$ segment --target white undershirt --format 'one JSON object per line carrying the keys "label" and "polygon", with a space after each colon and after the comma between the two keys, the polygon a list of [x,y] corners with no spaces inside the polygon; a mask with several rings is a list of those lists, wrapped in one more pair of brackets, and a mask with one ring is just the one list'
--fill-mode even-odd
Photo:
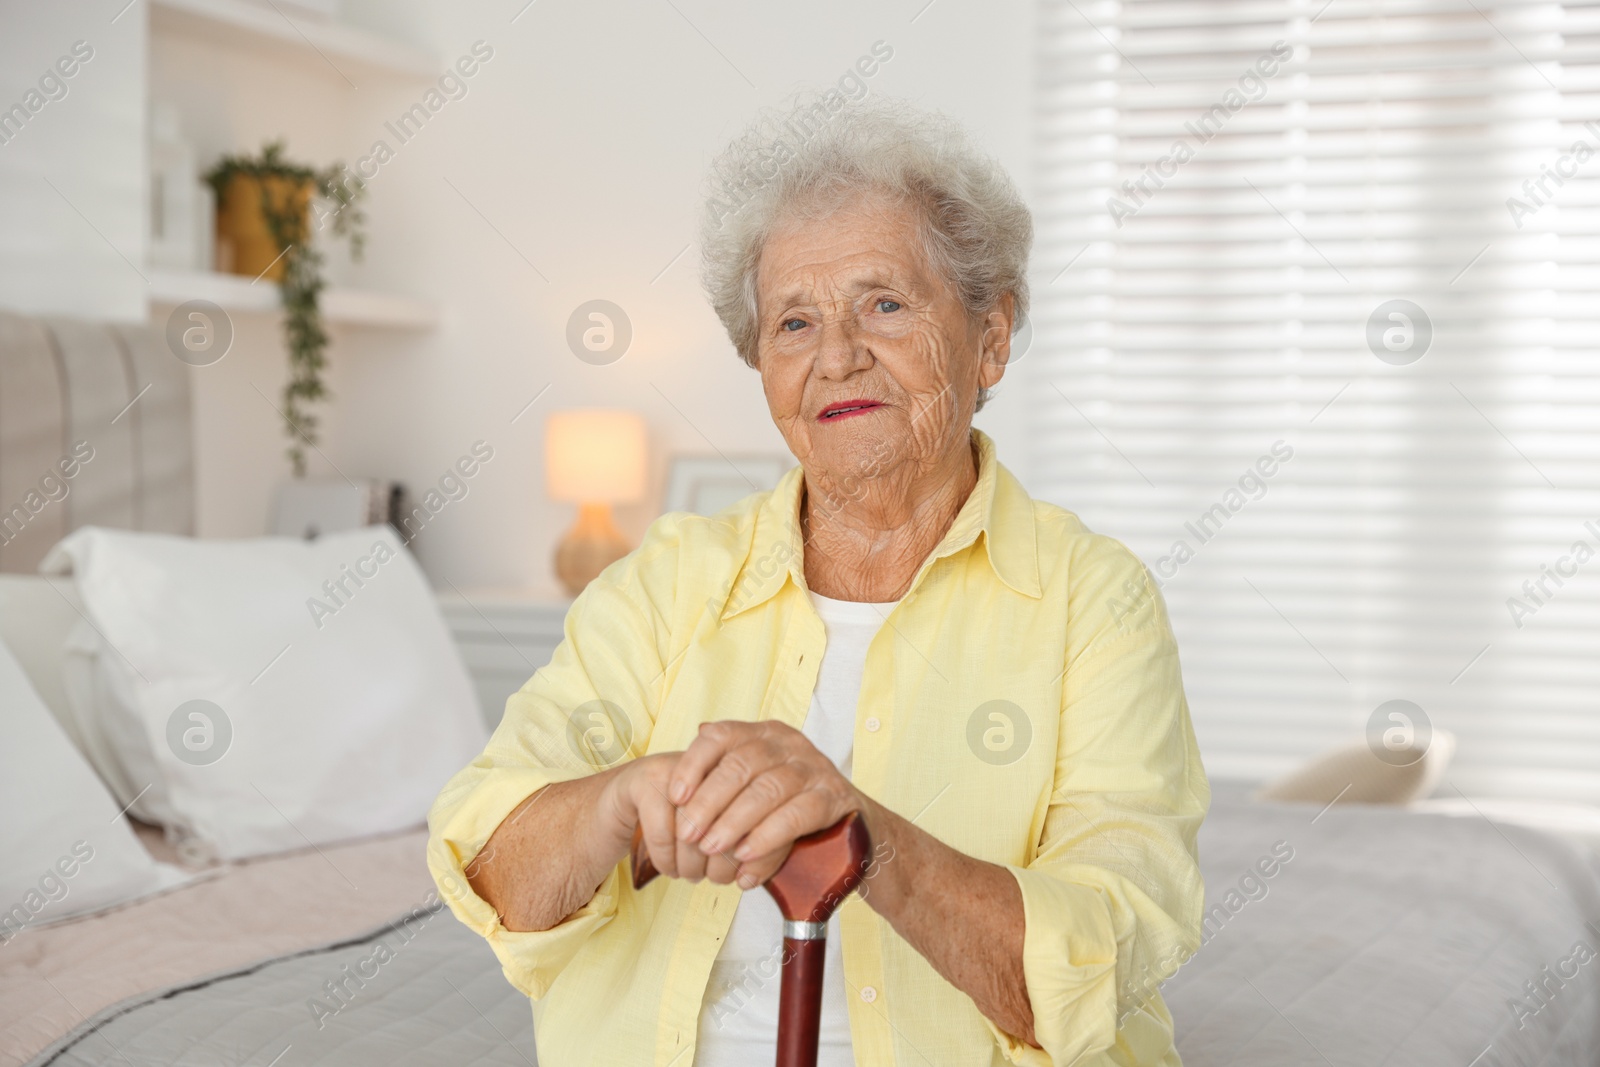
{"label": "white undershirt", "polygon": [[[742,894],[729,934],[714,963],[700,1014],[695,1067],[747,1067],[775,1060],[781,974],[782,917],[767,891],[760,887]],[[824,624],[827,643],[802,733],[850,778],[856,710],[868,646],[895,604],[837,601],[811,592],[810,597]],[[854,1067],[837,912],[828,923],[818,1060],[819,1067]]]}

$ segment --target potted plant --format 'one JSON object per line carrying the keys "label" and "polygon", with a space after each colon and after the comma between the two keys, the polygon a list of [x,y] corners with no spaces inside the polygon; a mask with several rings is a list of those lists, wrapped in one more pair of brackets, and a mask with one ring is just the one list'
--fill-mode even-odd
{"label": "potted plant", "polygon": [[313,243],[314,232],[331,222],[333,235],[349,240],[353,258],[361,259],[365,219],[358,206],[366,185],[338,162],[322,171],[284,159],[282,140],[265,144],[258,156],[225,156],[204,175],[216,194],[218,248],[232,250],[228,267],[233,273],[269,278],[278,284],[285,315],[284,327],[291,373],[284,389],[282,412],[291,444],[288,453],[296,477],[305,476],[305,445],[316,445],[318,419],[309,406],[329,397],[322,376],[328,339],[320,311],[320,294],[325,285],[322,256]]}

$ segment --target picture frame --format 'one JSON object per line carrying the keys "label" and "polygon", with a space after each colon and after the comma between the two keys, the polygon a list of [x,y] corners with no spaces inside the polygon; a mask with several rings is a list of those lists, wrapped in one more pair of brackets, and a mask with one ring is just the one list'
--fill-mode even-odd
{"label": "picture frame", "polygon": [[663,503],[663,512],[686,512],[708,516],[713,515],[753,493],[772,490],[795,462],[790,455],[768,453],[727,455],[678,454],[670,457],[666,491]]}
{"label": "picture frame", "polygon": [[274,495],[268,527],[269,535],[314,540],[320,535],[384,523],[396,524],[402,510],[404,491],[397,483],[379,479],[359,478],[353,482],[336,479],[294,479],[281,484]]}

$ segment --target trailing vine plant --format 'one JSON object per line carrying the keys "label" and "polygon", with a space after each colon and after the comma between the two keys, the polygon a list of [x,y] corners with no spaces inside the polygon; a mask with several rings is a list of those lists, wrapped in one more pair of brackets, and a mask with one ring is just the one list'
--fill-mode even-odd
{"label": "trailing vine plant", "polygon": [[259,156],[225,156],[204,175],[221,203],[235,176],[256,178],[264,221],[284,267],[279,284],[290,373],[284,389],[282,413],[291,444],[287,452],[297,478],[306,473],[305,446],[316,447],[319,419],[312,406],[331,397],[323,379],[328,339],[320,308],[320,295],[326,284],[322,271],[324,258],[312,242],[313,233],[330,224],[334,235],[349,240],[352,257],[359,261],[363,253],[365,217],[358,205],[365,192],[365,183],[338,162],[322,170],[288,162],[284,158],[282,140],[266,143]]}

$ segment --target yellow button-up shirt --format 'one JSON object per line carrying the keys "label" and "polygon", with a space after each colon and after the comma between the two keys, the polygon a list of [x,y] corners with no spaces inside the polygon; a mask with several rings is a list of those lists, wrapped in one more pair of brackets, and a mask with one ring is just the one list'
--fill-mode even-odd
{"label": "yellow button-up shirt", "polygon": [[[991,439],[974,430],[980,473],[974,490],[869,647],[856,716],[852,780],[861,790],[957,850],[1011,870],[1025,909],[1024,971],[1041,1051],[1000,1030],[854,893],[839,909],[854,1058],[861,1065],[1178,1065],[1170,1016],[1156,989],[1199,945],[1203,893],[1195,842],[1210,796],[1182,688],[1178,654],[1161,597],[1144,566],[1118,541],[1090,532],[1073,513],[1033,499],[995,457]],[[573,602],[554,658],[513,695],[485,751],[446,785],[430,813],[429,868],[455,915],[489,941],[511,983],[533,999],[537,1050],[542,1067],[599,1064],[691,1067],[703,993],[742,890],[663,877],[634,892],[624,859],[584,906],[549,931],[511,933],[467,884],[464,870],[503,819],[533,791],[642,754],[685,749],[703,721],[778,719],[799,729],[806,718],[827,636],[806,592],[798,518],[804,482],[797,467],[770,493],[756,495],[712,518],[670,513],[654,523],[640,548],[607,569]]]}

